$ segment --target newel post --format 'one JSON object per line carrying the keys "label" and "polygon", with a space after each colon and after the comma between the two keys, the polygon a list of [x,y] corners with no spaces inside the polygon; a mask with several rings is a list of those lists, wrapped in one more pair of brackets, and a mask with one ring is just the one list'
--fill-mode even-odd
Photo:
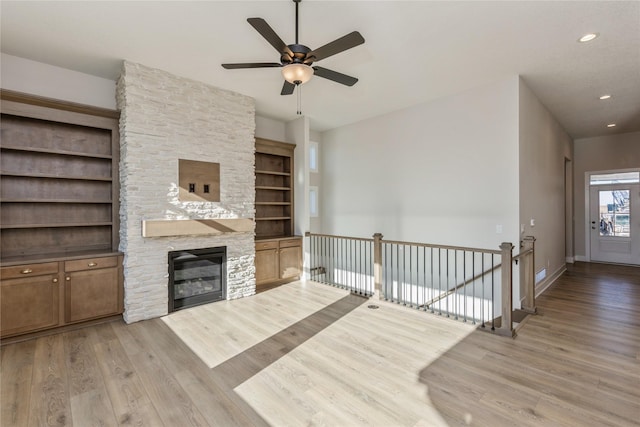
{"label": "newel post", "polygon": [[504,242],[500,245],[501,253],[501,310],[501,323],[499,328],[497,328],[495,332],[500,335],[510,336],[514,336],[514,333],[512,325],[512,251],[514,246],[509,242]]}
{"label": "newel post", "polygon": [[522,310],[532,314],[537,313],[537,309],[535,299],[535,237],[531,236],[526,236],[523,240],[523,245],[522,252],[527,254],[521,259],[522,265],[525,290],[524,300],[522,304]]}
{"label": "newel post", "polygon": [[383,299],[382,286],[382,241],[383,235],[380,233],[375,233],[373,236],[374,242],[373,240],[374,272],[374,290],[378,295],[378,299]]}

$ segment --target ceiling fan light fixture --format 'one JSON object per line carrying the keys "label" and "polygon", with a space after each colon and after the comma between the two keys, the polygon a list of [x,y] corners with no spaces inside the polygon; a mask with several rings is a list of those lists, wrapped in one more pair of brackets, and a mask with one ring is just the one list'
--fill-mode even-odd
{"label": "ceiling fan light fixture", "polygon": [[309,81],[313,75],[314,71],[312,67],[308,65],[300,63],[294,63],[283,66],[282,70],[282,74],[285,80],[290,83],[298,85],[303,84]]}

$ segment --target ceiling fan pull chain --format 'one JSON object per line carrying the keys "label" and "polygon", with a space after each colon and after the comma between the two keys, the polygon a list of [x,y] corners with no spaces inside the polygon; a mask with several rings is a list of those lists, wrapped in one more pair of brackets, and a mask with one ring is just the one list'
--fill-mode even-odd
{"label": "ceiling fan pull chain", "polygon": [[302,90],[302,86],[301,84],[297,84],[296,86],[297,90],[297,115],[301,115],[302,114],[301,109],[302,96],[301,92]]}

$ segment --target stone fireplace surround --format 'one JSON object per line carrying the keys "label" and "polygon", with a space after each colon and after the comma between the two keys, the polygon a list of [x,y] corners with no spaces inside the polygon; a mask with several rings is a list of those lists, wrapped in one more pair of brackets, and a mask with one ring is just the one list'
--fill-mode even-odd
{"label": "stone fireplace surround", "polygon": [[[254,231],[228,232],[216,235],[190,235],[143,237],[142,222],[150,220],[215,219],[254,218],[254,154],[255,106],[252,98],[173,75],[167,72],[125,61],[117,87],[117,101],[120,112],[120,142],[121,150],[120,173],[120,250],[124,252],[125,300],[124,320],[129,323],[167,314],[168,290],[168,251],[223,246],[227,246],[227,300],[255,294]],[[183,202],[178,199],[178,158],[220,163],[220,202]]]}

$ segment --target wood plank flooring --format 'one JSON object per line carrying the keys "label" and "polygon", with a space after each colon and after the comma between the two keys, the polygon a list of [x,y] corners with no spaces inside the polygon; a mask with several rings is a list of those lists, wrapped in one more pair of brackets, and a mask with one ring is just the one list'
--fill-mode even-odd
{"label": "wood plank flooring", "polygon": [[109,426],[114,425],[161,426],[289,426],[308,425],[345,426],[433,426],[456,425],[495,426],[638,426],[640,418],[640,268],[576,263],[538,300],[539,314],[528,319],[514,340],[475,330],[473,326],[388,303],[352,296],[341,290],[314,283],[292,283],[247,298],[201,306],[158,319],[128,325],[113,322],[5,346],[1,350],[1,426]]}

